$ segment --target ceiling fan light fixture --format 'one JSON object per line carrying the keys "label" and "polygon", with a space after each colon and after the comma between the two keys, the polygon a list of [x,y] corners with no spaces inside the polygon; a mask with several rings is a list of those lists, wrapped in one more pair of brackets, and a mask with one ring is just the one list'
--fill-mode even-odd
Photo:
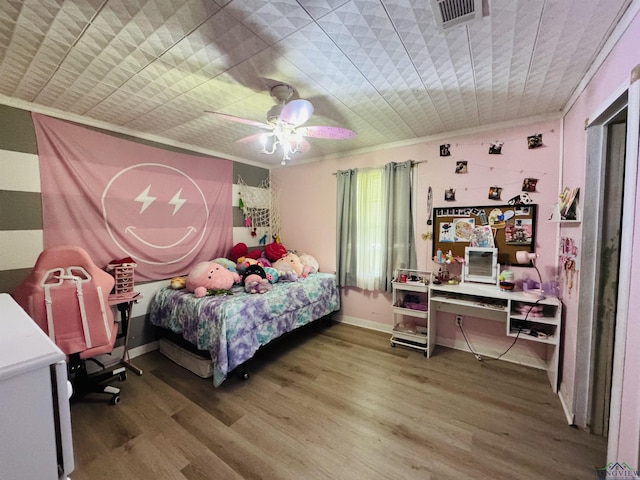
{"label": "ceiling fan light fixture", "polygon": [[301,126],[313,115],[314,107],[308,100],[298,99],[287,102],[294,93],[294,88],[286,84],[280,84],[271,88],[271,96],[278,102],[267,111],[267,122],[263,123],[220,112],[209,112],[222,119],[250,125],[269,130],[271,132],[260,135],[252,135],[236,141],[238,143],[252,142],[259,138],[262,147],[259,153],[272,155],[281,147],[283,156],[282,165],[286,164],[292,154],[309,151],[310,145],[305,137],[328,139],[347,139],[357,135],[353,131],[345,128],[329,126],[317,126],[305,127]]}
{"label": "ceiling fan light fixture", "polygon": [[284,105],[276,104],[278,105],[274,105],[268,110],[266,118],[268,124],[273,125],[277,123],[279,121],[281,113],[284,107]]}

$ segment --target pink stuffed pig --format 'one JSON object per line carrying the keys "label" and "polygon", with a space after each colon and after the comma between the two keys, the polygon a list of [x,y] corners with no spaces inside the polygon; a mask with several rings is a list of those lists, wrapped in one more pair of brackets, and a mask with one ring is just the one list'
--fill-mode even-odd
{"label": "pink stuffed pig", "polygon": [[240,277],[236,272],[232,272],[220,264],[213,262],[200,262],[191,270],[186,279],[186,289],[194,293],[197,298],[207,295],[207,290],[229,290],[234,284],[240,282]]}

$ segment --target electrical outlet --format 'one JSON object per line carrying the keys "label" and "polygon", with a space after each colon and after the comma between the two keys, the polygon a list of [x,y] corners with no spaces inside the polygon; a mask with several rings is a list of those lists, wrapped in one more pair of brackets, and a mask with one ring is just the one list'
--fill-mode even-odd
{"label": "electrical outlet", "polygon": [[456,325],[460,327],[462,326],[463,318],[464,317],[460,315],[456,315]]}

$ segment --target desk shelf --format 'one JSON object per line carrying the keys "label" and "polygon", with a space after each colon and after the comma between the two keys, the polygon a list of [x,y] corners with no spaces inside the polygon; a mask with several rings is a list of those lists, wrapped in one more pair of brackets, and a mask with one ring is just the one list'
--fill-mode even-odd
{"label": "desk shelf", "polygon": [[[505,322],[505,336],[513,338],[518,337],[518,341],[534,342],[546,345],[546,357],[543,367],[547,372],[553,391],[557,393],[561,327],[562,303],[556,298],[547,298],[535,300],[521,292],[505,292],[494,286],[462,283],[458,285],[430,285],[427,327],[428,349],[425,355],[430,356],[435,346],[436,330],[437,325],[436,316],[440,312]],[[542,336],[534,335],[530,332],[543,332]]]}
{"label": "desk shelf", "polygon": [[553,345],[557,345],[557,341],[555,335],[547,337],[546,338],[542,337],[533,336],[523,332],[522,330],[518,336],[518,329],[512,329],[507,335],[510,337],[517,337],[520,339],[538,342],[536,343],[541,343]]}
{"label": "desk shelf", "polygon": [[422,281],[408,281],[402,282],[394,280],[392,284],[393,294],[392,306],[393,318],[393,328],[390,340],[391,347],[399,345],[424,351],[424,356],[428,356],[428,341],[427,328],[429,283],[431,279],[431,272],[419,270],[401,270],[408,278],[415,277],[422,279]]}
{"label": "desk shelf", "polygon": [[[518,300],[511,301],[511,312],[509,320],[509,328],[507,335],[509,336],[522,338],[529,341],[553,345],[559,345],[559,333],[558,329],[561,321],[560,316],[560,306],[549,302],[541,302]],[[540,335],[528,332],[540,332]],[[520,333],[518,337],[518,330]]]}

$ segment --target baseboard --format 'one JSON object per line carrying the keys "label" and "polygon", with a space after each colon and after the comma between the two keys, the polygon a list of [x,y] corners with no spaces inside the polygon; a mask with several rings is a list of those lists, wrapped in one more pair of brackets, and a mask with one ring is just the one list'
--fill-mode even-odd
{"label": "baseboard", "polygon": [[572,410],[572,404],[568,401],[563,393],[559,389],[558,394],[566,418],[569,425],[575,425],[575,416]]}
{"label": "baseboard", "polygon": [[[110,353],[101,355],[96,357],[96,360],[100,362],[107,369],[119,364],[123,357],[124,353],[124,346],[116,346]],[[159,347],[158,341],[154,341],[143,345],[129,349],[129,358],[133,358],[158,349]],[[101,370],[101,367],[93,362],[87,362],[87,372],[92,373]]]}
{"label": "baseboard", "polygon": [[[343,323],[369,329],[391,334],[392,330],[392,326],[355,317],[340,315],[334,315],[334,320]],[[501,358],[501,360],[546,371],[546,365],[541,360],[531,357],[521,356],[517,359],[513,358]],[[436,337],[436,345],[463,351],[469,351],[467,344],[462,340],[454,340],[446,338]],[[491,356],[498,355],[502,352],[494,353],[495,346],[491,344],[480,344],[476,341],[474,344],[475,350],[482,356]]]}
{"label": "baseboard", "polygon": [[[546,365],[542,360],[528,356],[521,355],[517,358],[508,358],[506,355],[499,360],[546,371]],[[470,352],[468,346],[464,340],[453,340],[448,338],[436,337],[436,345],[440,345],[445,347],[463,351]],[[495,352],[495,345],[479,342],[478,340],[474,340],[474,351],[481,356],[490,357],[495,357],[501,354],[503,352]]]}
{"label": "baseboard", "polygon": [[150,352],[159,349],[159,341],[154,341],[152,342],[129,349],[129,357],[134,358]]}
{"label": "baseboard", "polygon": [[382,332],[391,334],[393,326],[354,317],[337,314],[332,317],[332,319],[338,322],[356,326],[368,329]]}

